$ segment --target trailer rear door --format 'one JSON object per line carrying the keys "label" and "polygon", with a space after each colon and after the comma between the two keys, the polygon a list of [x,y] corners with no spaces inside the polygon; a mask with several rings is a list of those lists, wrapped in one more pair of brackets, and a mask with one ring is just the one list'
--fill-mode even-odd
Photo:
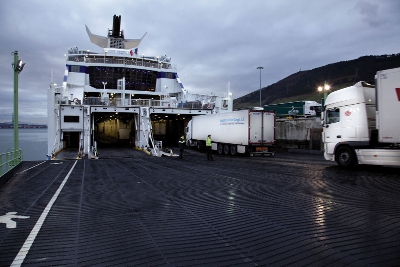
{"label": "trailer rear door", "polygon": [[275,114],[274,112],[270,112],[264,111],[263,114],[263,143],[266,144],[275,144],[275,126],[276,128],[275,121]]}
{"label": "trailer rear door", "polygon": [[259,111],[253,110],[249,112],[249,144],[262,144],[260,145],[269,144],[273,144],[275,141],[275,113],[268,111]]}

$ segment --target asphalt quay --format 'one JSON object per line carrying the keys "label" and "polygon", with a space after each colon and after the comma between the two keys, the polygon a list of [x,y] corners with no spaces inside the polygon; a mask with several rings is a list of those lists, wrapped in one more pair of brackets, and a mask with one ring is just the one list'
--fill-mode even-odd
{"label": "asphalt quay", "polygon": [[264,156],[252,157],[214,155],[215,161],[207,161],[205,151],[185,150],[183,160],[175,156],[152,157],[142,151],[128,149],[100,151],[100,159],[72,159],[21,163],[13,176],[0,190],[0,266],[231,266],[400,266],[400,260],[400,168],[362,166],[348,171],[341,169],[333,163],[325,161],[321,154],[277,153],[275,157]]}

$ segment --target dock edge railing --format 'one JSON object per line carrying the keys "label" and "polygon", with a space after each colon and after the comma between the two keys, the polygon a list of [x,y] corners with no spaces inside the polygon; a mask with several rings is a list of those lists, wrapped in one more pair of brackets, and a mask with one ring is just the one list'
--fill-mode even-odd
{"label": "dock edge railing", "polygon": [[1,177],[8,172],[18,165],[18,164],[22,162],[22,149],[17,149],[19,150],[11,150],[0,154],[0,177]]}

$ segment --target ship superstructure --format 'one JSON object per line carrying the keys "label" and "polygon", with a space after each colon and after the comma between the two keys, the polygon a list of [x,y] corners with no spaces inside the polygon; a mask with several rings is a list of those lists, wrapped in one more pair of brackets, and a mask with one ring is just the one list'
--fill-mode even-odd
{"label": "ship superstructure", "polygon": [[86,29],[90,40],[101,48],[101,52],[97,53],[87,50],[80,50],[76,47],[69,48],[66,58],[66,65],[63,85],[58,87],[52,82],[48,94],[48,134],[49,138],[48,151],[48,158],[52,157],[65,148],[75,149],[80,156],[87,155],[94,158],[97,154],[97,142],[118,145],[131,145],[157,153],[160,142],[175,144],[178,135],[183,133],[186,122],[190,120],[192,116],[226,112],[232,111],[233,99],[228,87],[227,92],[222,96],[212,95],[190,94],[184,87],[178,75],[176,65],[172,65],[171,58],[166,55],[160,56],[147,56],[138,54],[138,48],[146,33],[139,39],[124,39],[124,33],[120,30],[121,16],[114,16],[112,30],[108,30],[108,36],[104,37],[93,34],[86,25]]}

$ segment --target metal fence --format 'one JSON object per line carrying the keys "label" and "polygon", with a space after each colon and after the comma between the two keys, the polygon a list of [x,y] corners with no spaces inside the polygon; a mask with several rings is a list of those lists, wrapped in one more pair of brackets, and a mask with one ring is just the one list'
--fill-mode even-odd
{"label": "metal fence", "polygon": [[8,151],[5,153],[0,154],[0,177],[1,177],[5,174],[11,170],[21,162],[22,162],[22,149],[18,149],[18,150],[15,151],[15,150]]}
{"label": "metal fence", "polygon": [[83,101],[83,105],[97,105],[117,107],[160,107],[169,108],[192,109],[214,109],[214,103],[208,104],[203,104],[199,101],[194,101],[183,103],[177,103],[176,101],[164,100],[142,99],[135,99],[107,98],[103,99],[103,100],[99,97],[85,97]]}
{"label": "metal fence", "polygon": [[71,61],[77,62],[96,63],[116,64],[123,65],[129,65],[147,67],[162,69],[172,69],[173,67],[170,63],[166,62],[163,62],[147,60],[143,58],[119,58],[103,57],[99,56],[95,58],[79,56],[69,56],[68,60]]}

